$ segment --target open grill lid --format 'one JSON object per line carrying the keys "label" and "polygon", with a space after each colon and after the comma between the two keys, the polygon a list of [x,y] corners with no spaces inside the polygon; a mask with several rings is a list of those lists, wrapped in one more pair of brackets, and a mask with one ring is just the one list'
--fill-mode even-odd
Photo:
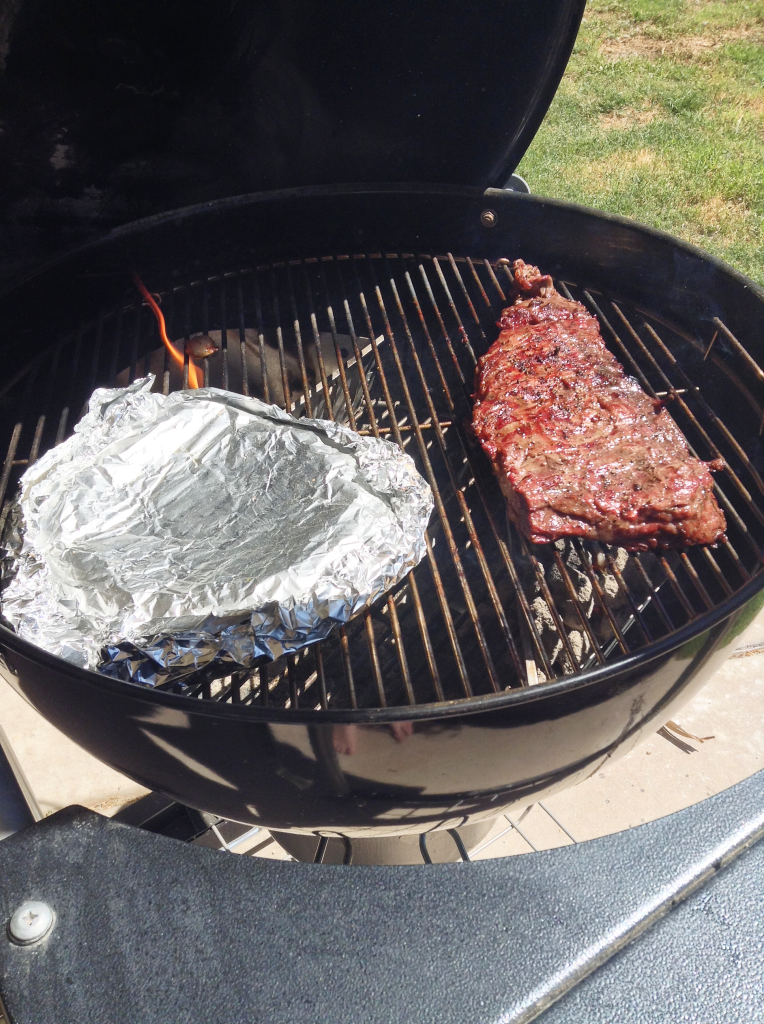
{"label": "open grill lid", "polygon": [[17,0],[0,5],[0,96],[3,110],[0,138],[0,248],[18,256],[34,238],[39,257],[112,226],[158,212],[233,195],[288,187],[349,182],[430,182],[501,187],[516,167],[547,111],[572,49],[586,0],[509,0],[472,5],[458,0],[335,0],[331,3],[294,0],[100,0]]}

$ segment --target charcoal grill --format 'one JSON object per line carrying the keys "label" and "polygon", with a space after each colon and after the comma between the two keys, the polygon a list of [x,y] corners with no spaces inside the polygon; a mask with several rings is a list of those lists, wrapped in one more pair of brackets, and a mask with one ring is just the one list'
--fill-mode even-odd
{"label": "charcoal grill", "polygon": [[[0,318],[4,371],[0,400],[3,519],[23,468],[72,430],[93,387],[129,381],[152,369],[164,392],[188,384],[161,352],[155,323],[130,282],[134,270],[161,299],[172,337],[219,331],[221,353],[205,365],[205,381],[282,403],[294,416],[317,411],[399,443],[410,453],[437,495],[425,560],[402,584],[320,645],[249,673],[155,690],[75,668],[0,628],[0,649],[11,684],[61,730],[114,768],[190,807],[275,830],[366,836],[473,825],[581,779],[667,721],[715,669],[760,598],[764,533],[760,438],[764,401],[760,330],[764,292],[700,250],[618,218],[493,187],[506,183],[547,110],[574,42],[583,0],[515,0],[484,9],[438,3],[367,5],[362,24],[353,7],[263,2],[209,13],[203,0],[180,7],[80,1],[45,17],[45,5],[16,5],[7,27],[0,227]],[[714,484],[729,524],[728,540],[717,548],[630,557],[583,542],[561,552],[528,545],[506,521],[505,501],[469,430],[474,362],[493,340],[510,283],[506,259],[534,261],[600,317],[607,344],[649,393],[664,399],[699,457],[726,461]]]}
{"label": "charcoal grill", "polygon": [[[160,351],[154,318],[136,296],[127,271],[134,266],[161,300],[172,338],[219,330],[222,351],[205,365],[205,374],[306,415],[317,405],[363,432],[392,438],[412,455],[437,497],[425,560],[402,584],[325,641],[251,673],[156,691],[78,669],[34,648],[3,628],[2,645],[13,683],[42,713],[103,761],[189,806],[274,829],[358,836],[431,830],[473,823],[576,782],[668,721],[724,658],[760,594],[764,518],[759,470],[763,373],[755,359],[763,295],[752,283],[690,246],[618,218],[499,190],[368,187],[245,197],[154,218],[123,229],[54,263],[5,295],[0,312],[4,336],[30,339],[1,396],[7,447],[1,484],[7,505],[22,467],[71,431],[92,388],[141,375],[162,360],[157,387],[183,386]],[[505,258],[521,255],[555,274],[560,289],[598,314],[607,343],[650,394],[663,398],[699,457],[726,461],[714,484],[730,528],[723,545],[618,561],[614,549],[586,542],[574,545],[594,602],[586,607],[561,553],[528,545],[507,522],[501,492],[469,431],[474,362],[490,344],[511,283]]]}
{"label": "charcoal grill", "polygon": [[[196,1020],[201,1015],[240,1019],[295,1020],[419,1019],[528,1021],[762,834],[759,778],[666,820],[570,850],[470,865],[347,870],[229,858],[147,833],[213,820],[187,807],[273,829],[321,856],[331,841],[349,858],[360,838],[400,835],[427,854],[427,831],[449,829],[453,840],[488,829],[492,817],[581,780],[661,726],[704,684],[762,602],[764,359],[761,336],[764,291],[699,250],[620,218],[503,190],[547,110],[573,45],[585,0],[503,0],[489,5],[433,0],[354,3],[265,0],[244,3],[12,0],[0,15],[0,356],[0,516],[4,520],[22,469],[72,430],[94,386],[128,382],[151,368],[165,392],[187,385],[159,348],[155,323],[130,284],[134,269],[159,296],[174,339],[209,330],[223,350],[205,369],[205,381],[346,421],[404,445],[439,495],[425,560],[405,582],[325,643],[253,673],[155,690],[76,669],[0,628],[1,671],[33,706],[91,753],[157,792],[123,814],[146,832],[72,807],[2,843],[5,918],[31,896],[51,902],[58,920],[49,941],[25,949],[1,942],[2,996],[14,1019]],[[559,552],[526,545],[506,520],[504,500],[469,430],[473,365],[492,340],[509,284],[505,261],[519,256],[538,265],[600,317],[606,343],[648,392],[664,399],[698,456],[726,461],[714,484],[730,528],[721,547],[623,559],[616,550],[587,543]],[[728,987],[703,976],[711,921],[728,930],[729,913],[712,913],[720,889],[709,886],[685,910],[703,910],[707,924],[681,936],[683,952],[698,942],[690,983],[697,1000],[726,1019]],[[27,825],[30,813],[9,763],[0,755],[0,834]],[[756,960],[719,934],[712,959],[738,998],[742,967]],[[652,970],[679,1006],[683,985],[659,937]],[[619,991],[606,974],[607,999],[644,1012],[632,974]],[[167,986],[167,965],[189,984]],[[754,900],[731,911],[743,922]]]}

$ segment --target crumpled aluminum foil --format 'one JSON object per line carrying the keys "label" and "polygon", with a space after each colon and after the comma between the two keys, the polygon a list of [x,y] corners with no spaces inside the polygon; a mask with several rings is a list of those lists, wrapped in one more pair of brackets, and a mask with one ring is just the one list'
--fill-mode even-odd
{"label": "crumpled aluminum foil", "polygon": [[1,612],[22,637],[74,663],[149,685],[174,683],[200,671],[212,678],[252,666],[257,658],[277,658],[322,638],[400,580],[425,554],[425,533],[433,505],[432,493],[409,457],[395,444],[355,433],[341,424],[306,418],[298,420],[263,402],[211,388],[163,395],[151,394],[152,376],[121,389],[95,391],[72,437],[48,452],[25,472],[6,533],[6,586]]}

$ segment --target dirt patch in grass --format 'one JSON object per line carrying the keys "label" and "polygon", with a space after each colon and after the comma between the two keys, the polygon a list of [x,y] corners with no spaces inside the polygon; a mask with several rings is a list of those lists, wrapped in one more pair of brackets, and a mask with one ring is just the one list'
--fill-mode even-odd
{"label": "dirt patch in grass", "polygon": [[764,93],[757,93],[759,94],[747,98],[744,104],[744,108],[757,116],[764,117]]}
{"label": "dirt patch in grass", "polygon": [[594,163],[605,172],[630,170],[634,168],[653,167],[665,167],[665,162],[655,150],[648,148],[638,150],[617,152]]}
{"label": "dirt patch in grass", "polygon": [[756,232],[756,215],[743,201],[728,200],[716,195],[707,199],[697,206],[688,210],[694,223],[690,225],[688,235],[696,237],[690,239],[701,245],[712,236],[721,245],[729,246]]}
{"label": "dirt patch in grass", "polygon": [[731,42],[744,42],[760,43],[764,42],[764,35],[760,27],[736,27],[702,35],[682,35],[671,38],[665,38],[654,36],[639,30],[633,30],[617,36],[603,39],[600,44],[600,52],[605,56],[617,59],[633,57],[655,58],[661,56],[667,56],[684,61],[696,61],[710,54]]}
{"label": "dirt patch in grass", "polygon": [[621,130],[627,130],[631,128],[644,126],[653,122],[660,112],[656,107],[652,106],[640,109],[626,108],[619,111],[614,111],[601,115],[598,126],[604,131]]}
{"label": "dirt patch in grass", "polygon": [[640,32],[629,32],[614,38],[605,38],[600,44],[600,52],[605,56],[617,59],[646,57],[650,58],[665,55],[669,41],[648,36]]}
{"label": "dirt patch in grass", "polygon": [[703,226],[713,230],[726,223],[733,222],[742,224],[748,219],[754,216],[753,211],[743,202],[739,200],[727,200],[720,196],[715,196],[706,200],[697,207],[698,219]]}
{"label": "dirt patch in grass", "polygon": [[593,160],[581,168],[581,174],[588,186],[607,190],[611,189],[614,183],[621,182],[638,172],[648,169],[655,174],[664,174],[668,172],[668,164],[655,150],[644,148],[639,150],[626,150],[617,152],[598,160]]}

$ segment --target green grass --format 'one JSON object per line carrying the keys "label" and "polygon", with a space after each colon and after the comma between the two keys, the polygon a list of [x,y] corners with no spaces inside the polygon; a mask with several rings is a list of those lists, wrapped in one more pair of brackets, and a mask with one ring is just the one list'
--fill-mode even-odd
{"label": "green grass", "polygon": [[527,178],[534,193],[560,198],[624,215],[665,230],[701,246],[764,285],[764,0],[589,0],[584,22],[565,77],[543,125],[517,171]]}

